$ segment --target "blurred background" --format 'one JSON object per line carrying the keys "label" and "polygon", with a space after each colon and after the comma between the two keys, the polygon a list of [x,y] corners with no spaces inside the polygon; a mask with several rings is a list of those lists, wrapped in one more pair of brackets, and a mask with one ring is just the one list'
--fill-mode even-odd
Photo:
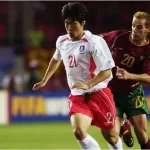
{"label": "blurred background", "polygon": [[[0,1],[0,124],[3,124],[0,127],[0,148],[79,148],[72,134],[71,128],[68,124],[69,122],[67,98],[69,94],[69,90],[66,79],[65,71],[62,64],[44,88],[37,92],[33,92],[32,89],[33,84],[41,80],[44,74],[50,60],[55,50],[55,43],[58,36],[66,33],[65,31],[63,22],[61,18],[61,12],[62,6],[68,2],[66,1]],[[86,28],[96,34],[118,29],[124,29],[131,30],[132,16],[137,11],[145,11],[150,13],[150,2],[146,1],[87,1],[83,2],[89,10],[90,17],[89,22]],[[145,88],[146,97],[150,108],[150,86],[146,85]],[[90,133],[95,135],[100,141],[102,140],[100,134],[93,129]],[[60,147],[55,139],[60,137]],[[102,147],[107,148],[107,143]],[[139,148],[138,144],[133,148]],[[66,142],[69,138],[72,141]],[[63,138],[63,134],[68,137]],[[61,122],[61,124],[55,122],[57,121]]]}

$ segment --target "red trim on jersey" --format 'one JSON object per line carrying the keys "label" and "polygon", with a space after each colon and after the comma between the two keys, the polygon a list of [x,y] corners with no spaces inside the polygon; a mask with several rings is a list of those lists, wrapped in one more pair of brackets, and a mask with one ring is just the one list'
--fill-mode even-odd
{"label": "red trim on jersey", "polygon": [[90,68],[89,69],[91,74],[91,78],[95,77],[94,76],[94,72],[96,68],[96,65],[94,61],[92,55],[90,58]]}
{"label": "red trim on jersey", "polygon": [[61,41],[60,42],[60,43],[65,41],[70,39],[68,37],[66,38]]}
{"label": "red trim on jersey", "polygon": [[88,40],[85,38],[80,39],[83,40],[83,41],[88,43]]}

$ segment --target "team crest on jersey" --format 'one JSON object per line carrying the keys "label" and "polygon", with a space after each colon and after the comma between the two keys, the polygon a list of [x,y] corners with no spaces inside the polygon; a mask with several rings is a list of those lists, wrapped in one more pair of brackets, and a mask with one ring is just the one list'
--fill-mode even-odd
{"label": "team crest on jersey", "polygon": [[79,53],[84,53],[85,51],[86,50],[84,45],[81,45],[79,49]]}

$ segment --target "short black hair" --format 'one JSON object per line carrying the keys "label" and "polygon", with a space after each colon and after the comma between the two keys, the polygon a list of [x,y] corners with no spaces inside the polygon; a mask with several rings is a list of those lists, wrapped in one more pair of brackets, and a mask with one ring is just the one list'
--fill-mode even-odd
{"label": "short black hair", "polygon": [[64,20],[68,18],[69,18],[75,21],[75,20],[80,22],[81,23],[85,20],[87,23],[89,16],[89,14],[87,8],[82,4],[78,2],[69,2],[69,3],[63,6],[62,11],[62,19]]}

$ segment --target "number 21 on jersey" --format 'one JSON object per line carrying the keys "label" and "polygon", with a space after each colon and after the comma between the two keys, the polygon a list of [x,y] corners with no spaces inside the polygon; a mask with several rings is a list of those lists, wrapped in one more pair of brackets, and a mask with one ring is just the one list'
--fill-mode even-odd
{"label": "number 21 on jersey", "polygon": [[74,55],[69,55],[69,68],[77,67],[77,64],[76,59]]}

